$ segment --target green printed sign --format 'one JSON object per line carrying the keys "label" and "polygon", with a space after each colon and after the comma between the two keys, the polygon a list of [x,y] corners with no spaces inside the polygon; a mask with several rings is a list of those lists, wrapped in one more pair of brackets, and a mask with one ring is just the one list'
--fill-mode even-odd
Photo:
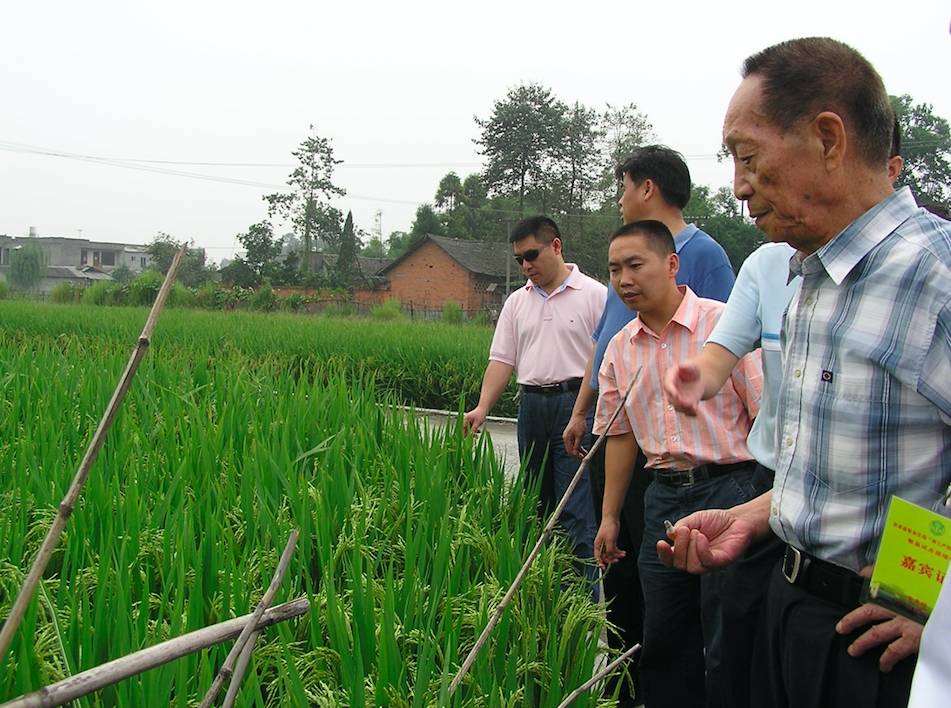
{"label": "green printed sign", "polygon": [[868,600],[924,623],[934,607],[951,561],[951,520],[931,511],[897,497],[892,497],[878,554],[868,590]]}

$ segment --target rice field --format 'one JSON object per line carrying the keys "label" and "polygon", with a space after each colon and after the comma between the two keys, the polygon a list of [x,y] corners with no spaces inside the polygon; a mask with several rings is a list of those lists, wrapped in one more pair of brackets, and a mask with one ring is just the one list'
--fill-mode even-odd
{"label": "rice field", "polygon": [[[437,397],[458,409],[462,390],[477,391],[490,333],[476,328],[326,320],[299,316],[167,311],[37,595],[8,656],[0,661],[0,699],[18,695],[157,642],[252,610],[268,583],[290,529],[299,527],[302,537],[277,601],[307,594],[313,606],[308,616],[270,629],[259,639],[238,703],[250,706],[557,706],[563,696],[591,676],[605,619],[572,571],[570,556],[560,541],[547,547],[464,683],[450,700],[447,685],[540,532],[531,494],[508,482],[488,443],[462,437],[459,430],[435,431],[385,404],[405,401],[432,408]],[[5,617],[143,324],[146,310],[0,302],[0,617]],[[80,702],[87,706],[196,705],[228,651],[226,644],[122,682]],[[574,705],[610,705],[609,701],[586,695]],[[469,382],[449,390],[448,377]]]}

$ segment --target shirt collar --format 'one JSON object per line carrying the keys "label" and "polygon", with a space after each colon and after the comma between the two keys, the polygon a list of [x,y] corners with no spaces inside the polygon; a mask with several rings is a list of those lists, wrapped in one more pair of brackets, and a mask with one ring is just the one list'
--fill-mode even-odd
{"label": "shirt collar", "polygon": [[[584,281],[581,275],[580,270],[575,263],[565,263],[569,270],[569,274],[567,278],[556,286],[552,293],[547,293],[548,296],[564,288],[569,287],[580,290],[583,286]],[[529,279],[526,282],[525,287],[528,291],[537,289],[541,294],[545,292]]]}
{"label": "shirt collar", "polygon": [[917,210],[917,205],[907,185],[888,196],[856,219],[825,245],[813,254],[805,256],[797,251],[790,259],[790,280],[797,275],[810,274],[823,268],[836,285],[840,285],[848,275],[865,256]]}
{"label": "shirt collar", "polygon": [[[683,295],[681,302],[668,324],[672,322],[677,323],[691,332],[695,330],[699,317],[699,299],[687,285],[679,285],[678,289]],[[631,324],[631,340],[641,331],[652,332],[642,322],[639,315]]]}
{"label": "shirt collar", "polygon": [[686,244],[700,229],[694,224],[692,223],[687,225],[684,229],[674,236],[675,249],[678,254]]}

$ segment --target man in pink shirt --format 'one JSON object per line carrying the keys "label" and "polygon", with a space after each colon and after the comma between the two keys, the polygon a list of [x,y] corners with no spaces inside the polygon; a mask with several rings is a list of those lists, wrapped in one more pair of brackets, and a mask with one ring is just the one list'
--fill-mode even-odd
{"label": "man in pink shirt", "polygon": [[[562,433],[569,420],[593,345],[591,336],[601,316],[607,295],[605,286],[580,272],[576,265],[564,262],[561,235],[555,222],[543,215],[524,219],[515,226],[510,237],[515,258],[529,282],[509,296],[502,308],[493,338],[478,405],[464,416],[465,431],[479,430],[515,371],[520,390],[517,432],[520,456],[525,463],[526,484],[534,484],[541,476],[540,511],[544,515],[557,504],[577,470],[578,462],[565,451]],[[576,487],[560,519],[579,558],[592,558],[595,527],[589,479],[585,477]],[[584,574],[593,579],[595,567],[586,565]]]}
{"label": "man in pink shirt", "polygon": [[[622,300],[639,314],[609,342],[599,374],[600,396],[593,433],[607,435],[602,523],[595,541],[595,557],[603,567],[622,558],[625,552],[617,548],[619,516],[639,447],[643,450],[654,479],[645,493],[645,529],[638,564],[645,600],[644,638],[639,670],[646,708],[698,708],[720,706],[719,664],[720,606],[718,588],[720,573],[699,578],[664,567],[653,550],[658,540],[666,537],[665,520],[682,518],[683,511],[729,506],[753,497],[752,477],[756,463],[745,442],[759,405],[763,376],[758,353],[742,357],[719,394],[698,406],[696,418],[676,412],[662,390],[666,370],[701,350],[724,308],[724,303],[697,297],[688,287],[675,284],[679,261],[670,231],[661,221],[645,220],[623,225],[612,237],[609,248],[610,281]],[[608,429],[609,417],[635,375],[637,379],[623,412]]]}

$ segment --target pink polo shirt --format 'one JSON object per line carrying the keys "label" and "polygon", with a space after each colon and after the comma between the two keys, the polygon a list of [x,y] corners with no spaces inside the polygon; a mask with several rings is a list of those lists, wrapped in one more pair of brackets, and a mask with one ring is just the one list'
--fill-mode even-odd
{"label": "pink polo shirt", "polygon": [[583,376],[593,347],[592,333],[596,327],[605,306],[607,291],[604,285],[580,272],[575,264],[567,264],[570,269],[569,277],[550,294],[546,295],[529,280],[526,285],[509,295],[499,316],[488,359],[515,366],[518,383],[532,385],[549,384]]}
{"label": "pink polo shirt", "polygon": [[[724,303],[697,297],[687,286],[679,286],[685,297],[670,321],[661,332],[655,333],[637,318],[623,328],[609,343],[600,372],[600,394],[593,428],[595,434],[618,435],[631,432],[647,458],[647,467],[654,469],[687,470],[706,463],[725,464],[752,460],[746,442],[753,420],[758,412],[762,386],[762,370],[759,350],[742,357],[717,395],[699,404],[696,418],[675,411],[663,392],[663,381],[668,370],[675,364],[698,354],[712,331],[725,307]],[[608,430],[607,423],[638,368],[640,373],[622,412]]]}

